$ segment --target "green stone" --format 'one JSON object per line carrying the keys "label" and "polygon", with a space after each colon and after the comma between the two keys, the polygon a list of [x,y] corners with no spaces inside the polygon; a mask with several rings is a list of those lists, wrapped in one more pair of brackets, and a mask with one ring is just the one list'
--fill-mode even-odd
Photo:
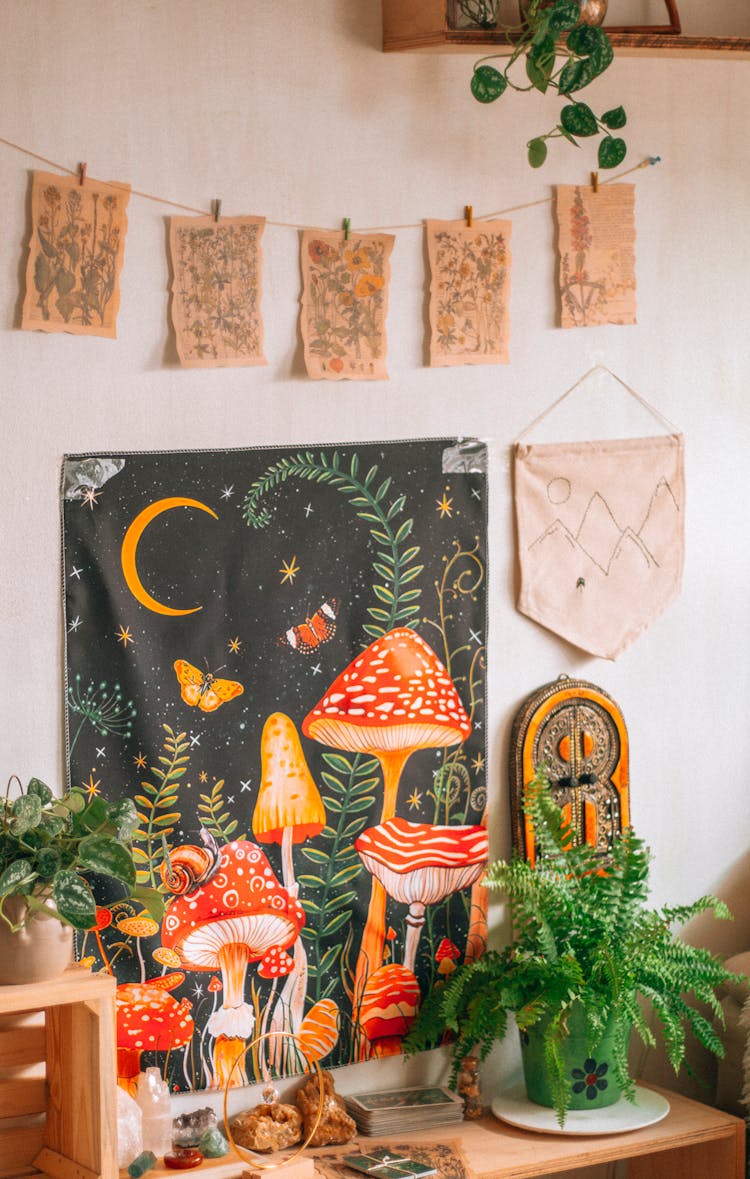
{"label": "green stone", "polygon": [[229,1144],[218,1128],[214,1127],[204,1132],[199,1143],[199,1148],[205,1157],[210,1158],[215,1158],[225,1156],[229,1151]]}

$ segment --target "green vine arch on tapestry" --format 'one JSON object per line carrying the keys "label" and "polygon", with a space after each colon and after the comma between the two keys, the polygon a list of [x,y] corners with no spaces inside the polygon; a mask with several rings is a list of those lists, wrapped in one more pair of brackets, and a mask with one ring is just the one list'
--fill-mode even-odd
{"label": "green vine arch on tapestry", "polygon": [[[80,176],[82,169],[85,176],[86,164],[80,164],[74,169],[43,156],[24,146],[0,136],[0,144],[48,166],[65,175]],[[216,215],[216,203],[212,201],[212,208],[204,209],[178,202],[141,190],[130,188],[131,196],[154,202],[165,206],[201,216]],[[473,214],[473,221],[491,220],[527,209],[552,203],[553,197],[549,196],[489,213]],[[662,158],[657,155],[651,155],[644,158],[641,162],[599,182],[602,186],[619,182],[625,177],[637,171],[659,163]],[[351,233],[371,233],[424,228],[424,220],[411,223],[369,227],[348,226]],[[266,218],[266,225],[278,228],[286,228],[299,231],[311,228],[323,229],[306,223],[285,222]],[[96,180],[97,186],[106,187],[106,182]],[[120,185],[116,191],[121,191]]]}
{"label": "green vine arch on tapestry", "polygon": [[247,524],[257,529],[266,528],[271,521],[271,515],[267,508],[257,506],[262,497],[292,477],[331,485],[347,497],[358,517],[369,525],[370,535],[379,547],[373,568],[379,579],[373,582],[373,593],[382,605],[369,606],[367,612],[372,621],[362,627],[369,639],[377,639],[398,625],[406,625],[420,612],[421,587],[410,585],[423,570],[423,566],[414,564],[420,547],[413,545],[401,552],[401,547],[413,530],[413,518],[404,519],[394,532],[391,522],[403,511],[407,496],[399,493],[386,509],[384,502],[393,482],[389,476],[373,490],[378,474],[378,465],[372,465],[362,479],[358,479],[359,457],[355,452],[347,470],[342,469],[340,455],[336,450],[330,460],[322,451],[317,459],[310,450],[274,462],[251,486],[243,503],[243,515]]}

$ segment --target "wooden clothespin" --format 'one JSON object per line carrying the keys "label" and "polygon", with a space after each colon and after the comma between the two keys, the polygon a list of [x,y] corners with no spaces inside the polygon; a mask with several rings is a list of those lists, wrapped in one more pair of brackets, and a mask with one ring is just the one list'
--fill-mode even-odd
{"label": "wooden clothespin", "polygon": [[342,225],[344,234],[344,240],[346,241],[350,240],[351,224],[351,219],[347,217],[343,219]]}
{"label": "wooden clothespin", "polygon": [[221,199],[213,199],[211,203],[211,209],[213,218],[216,223],[220,220],[221,208],[222,203]]}
{"label": "wooden clothespin", "polygon": [[473,224],[473,206],[469,205],[465,205],[465,215],[467,224],[467,228],[472,228]]}
{"label": "wooden clothespin", "polygon": [[591,184],[594,194],[598,193],[599,187],[599,175],[598,171],[591,172]]}
{"label": "wooden clothespin", "polygon": [[78,164],[79,184],[82,187],[86,178],[87,164],[84,162]]}

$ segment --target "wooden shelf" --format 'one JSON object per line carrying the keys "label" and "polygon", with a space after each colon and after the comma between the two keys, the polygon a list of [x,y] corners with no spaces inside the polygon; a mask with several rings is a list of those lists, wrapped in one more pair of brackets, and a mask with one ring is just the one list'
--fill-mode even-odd
{"label": "wooden shelf", "polygon": [[[388,52],[415,51],[484,54],[512,50],[509,41],[500,30],[458,29],[449,27],[446,0],[383,0],[383,51]],[[750,38],[738,37],[689,36],[681,34],[663,34],[647,32],[610,32],[610,38],[617,54],[627,56],[658,56],[750,58]]]}
{"label": "wooden shelf", "polygon": [[[670,1112],[663,1121],[643,1129],[620,1134],[578,1137],[518,1130],[488,1115],[480,1121],[433,1128],[419,1133],[395,1135],[381,1146],[458,1142],[471,1172],[482,1179],[528,1179],[628,1159],[628,1179],[744,1179],[745,1125],[743,1120],[672,1093],[661,1090],[670,1102]],[[199,1179],[237,1179],[253,1167],[233,1152],[223,1159],[208,1160],[192,1173]],[[149,1179],[174,1179],[175,1173],[160,1166],[148,1173]],[[359,1144],[364,1149],[372,1149],[379,1139],[360,1137]],[[318,1153],[330,1156],[331,1147],[306,1152],[303,1158],[315,1158]],[[122,1171],[120,1179],[127,1179],[127,1171]],[[351,1145],[341,1151],[351,1151]]]}
{"label": "wooden shelf", "polygon": [[0,986],[0,1179],[21,1176],[56,1179],[117,1179],[116,1121],[115,984],[111,977],[72,966],[56,981],[20,986]]}

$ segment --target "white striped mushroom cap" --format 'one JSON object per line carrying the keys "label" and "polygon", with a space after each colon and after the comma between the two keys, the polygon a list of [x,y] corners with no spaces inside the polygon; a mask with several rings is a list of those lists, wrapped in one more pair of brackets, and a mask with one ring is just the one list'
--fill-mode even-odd
{"label": "white striped mushroom cap", "polygon": [[483,826],[444,826],[414,823],[399,817],[395,817],[364,831],[355,841],[355,847],[368,871],[377,878],[391,897],[401,903],[431,905],[472,884],[482,875],[488,861],[488,831]]}
{"label": "white striped mushroom cap", "polygon": [[347,751],[376,753],[455,745],[469,737],[472,726],[448,672],[429,645],[413,630],[403,627],[392,630],[376,640],[350,663],[304,720],[302,729],[304,736]]}
{"label": "white striped mushroom cap", "polygon": [[259,960],[273,946],[287,947],[294,941],[305,922],[305,913],[301,906],[278,881],[263,851],[255,844],[246,840],[236,840],[222,847],[219,868],[207,883],[191,893],[177,896],[167,909],[162,926],[162,944],[179,952],[184,967],[191,970],[216,970],[220,964],[219,953],[223,946],[233,944],[247,947],[246,962]]}

